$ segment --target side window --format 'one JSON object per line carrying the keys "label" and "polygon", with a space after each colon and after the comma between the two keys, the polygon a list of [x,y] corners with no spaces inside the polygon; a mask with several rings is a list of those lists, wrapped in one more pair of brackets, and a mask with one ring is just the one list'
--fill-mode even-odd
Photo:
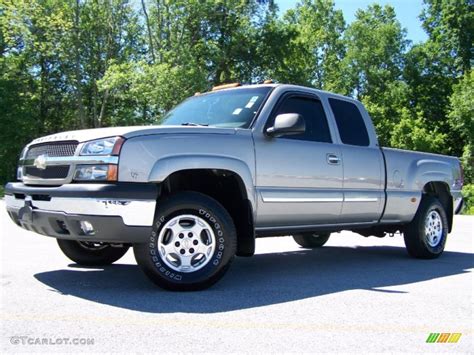
{"label": "side window", "polygon": [[350,102],[331,98],[329,100],[331,108],[334,114],[338,129],[341,139],[344,144],[362,146],[369,146],[369,138],[365,123],[357,106]]}
{"label": "side window", "polygon": [[280,138],[294,139],[310,141],[331,143],[332,142],[327,120],[321,103],[319,100],[303,97],[291,96],[283,100],[285,101],[279,106],[274,118],[275,117],[280,114],[289,113],[296,113],[302,115],[305,121],[306,130],[303,134],[283,136]]}

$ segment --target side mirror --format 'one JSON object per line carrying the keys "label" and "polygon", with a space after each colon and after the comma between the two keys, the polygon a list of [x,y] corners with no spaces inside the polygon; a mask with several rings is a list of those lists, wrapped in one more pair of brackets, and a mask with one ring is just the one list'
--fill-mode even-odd
{"label": "side mirror", "polygon": [[274,123],[272,127],[267,128],[266,133],[270,136],[274,137],[278,137],[284,135],[289,135],[300,134],[305,132],[305,123],[304,118],[300,114],[292,113],[287,113],[276,116]]}

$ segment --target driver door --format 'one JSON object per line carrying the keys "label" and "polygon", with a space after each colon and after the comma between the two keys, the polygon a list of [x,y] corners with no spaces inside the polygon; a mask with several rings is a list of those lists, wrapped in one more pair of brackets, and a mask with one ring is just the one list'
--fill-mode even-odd
{"label": "driver door", "polygon": [[256,181],[258,200],[257,228],[264,229],[274,226],[303,226],[322,225],[336,223],[340,217],[343,200],[342,184],[343,180],[343,172],[340,148],[332,143],[332,137],[322,103],[316,96],[310,94],[296,93],[290,93],[283,96],[270,116],[265,128],[271,127],[277,115],[287,113],[295,113],[303,116],[306,128],[304,133],[300,134],[277,137],[271,137],[261,132],[254,132],[254,136],[256,155]]}

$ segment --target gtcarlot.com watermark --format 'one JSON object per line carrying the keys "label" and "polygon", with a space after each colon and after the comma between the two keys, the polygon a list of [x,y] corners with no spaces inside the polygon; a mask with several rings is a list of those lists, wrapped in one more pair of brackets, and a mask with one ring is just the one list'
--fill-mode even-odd
{"label": "gtcarlot.com watermark", "polygon": [[23,336],[10,336],[10,343],[13,345],[54,345],[68,345],[87,346],[94,345],[95,339],[93,338],[82,338],[78,337],[74,338],[64,337],[45,337]]}

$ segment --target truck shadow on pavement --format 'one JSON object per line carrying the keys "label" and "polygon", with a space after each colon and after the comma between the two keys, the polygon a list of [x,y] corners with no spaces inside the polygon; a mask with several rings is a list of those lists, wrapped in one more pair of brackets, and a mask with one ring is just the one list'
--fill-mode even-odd
{"label": "truck shadow on pavement", "polygon": [[[182,293],[166,291],[154,286],[142,273],[137,265],[116,264],[98,269],[74,269],[58,270],[35,274],[35,278],[57,292],[104,304],[131,310],[155,313],[212,313],[252,308],[315,297],[328,294],[357,289],[394,293],[404,297],[403,285],[469,272],[474,266],[473,254],[454,252],[445,252],[441,258],[433,260],[420,260],[409,258],[404,248],[400,247],[376,246],[378,247],[325,247],[318,250],[302,249],[298,251],[264,254],[258,254],[251,258],[236,258],[227,275],[219,282],[211,288],[203,291]],[[400,290],[385,290],[378,288],[400,286]]]}

